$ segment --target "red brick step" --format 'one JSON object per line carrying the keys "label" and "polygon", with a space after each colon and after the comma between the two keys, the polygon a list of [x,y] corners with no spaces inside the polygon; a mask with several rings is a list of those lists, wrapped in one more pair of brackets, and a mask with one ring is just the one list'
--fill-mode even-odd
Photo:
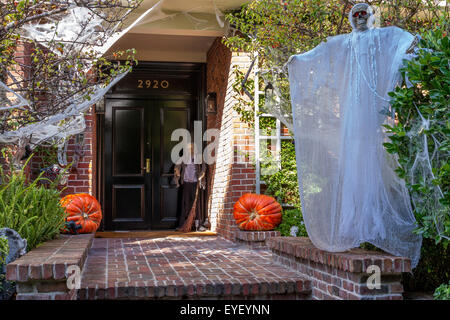
{"label": "red brick step", "polygon": [[271,259],[271,253],[266,250],[253,251],[246,247],[218,237],[198,238],[132,239],[94,239],[82,275],[81,287],[78,293],[78,299],[308,299],[311,294],[311,282],[299,273],[282,266],[274,264]]}

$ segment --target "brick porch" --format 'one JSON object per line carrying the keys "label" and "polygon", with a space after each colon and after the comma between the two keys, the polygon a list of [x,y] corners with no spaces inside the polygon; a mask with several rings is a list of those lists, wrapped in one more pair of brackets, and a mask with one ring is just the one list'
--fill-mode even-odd
{"label": "brick porch", "polygon": [[82,275],[81,289],[79,290],[78,299],[204,299],[306,299],[311,293],[311,282],[299,273],[272,262],[270,251],[264,250],[253,251],[245,246],[217,237],[197,237],[187,238],[138,239],[134,238],[116,239],[110,238],[104,239],[94,238]]}
{"label": "brick porch", "polygon": [[[49,241],[7,265],[6,279],[17,282],[17,300],[96,299],[279,299],[388,300],[403,300],[402,273],[411,271],[410,259],[390,255],[382,252],[354,249],[339,253],[327,252],[316,248],[308,238],[278,237],[270,234],[266,241],[269,249],[260,247],[255,251],[245,242],[233,242],[219,236],[202,236],[184,237],[180,235],[156,238],[96,238],[91,234],[73,236],[63,235],[58,239]],[[71,285],[74,276],[80,275],[73,267],[81,272],[79,289]],[[373,276],[379,277],[378,287],[371,287],[372,281],[368,278]],[[261,238],[261,232],[251,233],[253,240]],[[379,267],[377,276],[368,268]]]}

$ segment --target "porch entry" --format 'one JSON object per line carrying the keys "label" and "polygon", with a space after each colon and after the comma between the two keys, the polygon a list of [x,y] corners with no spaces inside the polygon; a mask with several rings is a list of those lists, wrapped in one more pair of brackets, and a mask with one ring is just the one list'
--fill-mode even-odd
{"label": "porch entry", "polygon": [[122,80],[107,96],[105,100],[104,133],[104,206],[104,230],[158,230],[173,229],[177,227],[181,208],[181,193],[174,183],[174,164],[171,159],[171,150],[179,141],[171,141],[172,132],[176,129],[183,128],[193,132],[194,120],[203,120],[203,108],[204,66],[200,64],[158,63],[139,63],[132,73]]}

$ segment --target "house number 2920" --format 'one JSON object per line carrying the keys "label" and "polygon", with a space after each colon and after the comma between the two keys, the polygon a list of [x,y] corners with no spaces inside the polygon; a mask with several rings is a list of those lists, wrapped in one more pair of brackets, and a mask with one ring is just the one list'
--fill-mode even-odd
{"label": "house number 2920", "polygon": [[166,89],[169,87],[169,82],[166,80],[161,80],[163,81],[157,80],[137,80],[138,82],[137,88],[150,88],[157,89],[161,88]]}

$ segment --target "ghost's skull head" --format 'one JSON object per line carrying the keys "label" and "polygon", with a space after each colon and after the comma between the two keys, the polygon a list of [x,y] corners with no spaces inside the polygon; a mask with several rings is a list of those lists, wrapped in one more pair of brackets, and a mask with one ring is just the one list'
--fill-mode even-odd
{"label": "ghost's skull head", "polygon": [[369,19],[373,14],[371,7],[368,4],[364,3],[359,3],[354,6],[351,10],[350,15],[351,23],[354,29],[358,31],[364,31],[368,29],[370,27],[370,23]]}

